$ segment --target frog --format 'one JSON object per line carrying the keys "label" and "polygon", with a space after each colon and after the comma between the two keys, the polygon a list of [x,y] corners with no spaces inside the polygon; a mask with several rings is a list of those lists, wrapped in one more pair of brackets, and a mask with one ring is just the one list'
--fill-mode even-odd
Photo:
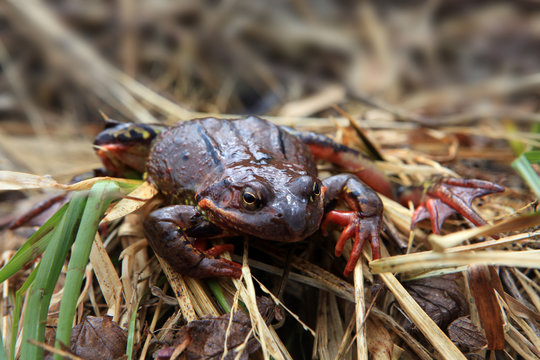
{"label": "frog", "polygon": [[[144,234],[153,250],[178,273],[198,278],[217,277],[239,278],[242,274],[240,264],[218,256],[233,249],[231,243],[208,247],[208,241],[245,234],[262,240],[292,243],[306,239],[320,229],[326,235],[329,226],[336,225],[343,228],[335,246],[335,256],[340,257],[348,240],[353,239],[352,249],[343,272],[344,276],[350,276],[359,260],[365,243],[369,241],[373,260],[381,258],[380,239],[384,207],[379,194],[404,203],[412,200],[417,206],[412,218],[411,228],[424,219],[431,219],[433,233],[440,233],[443,222],[452,214],[459,213],[477,226],[487,223],[471,206],[472,199],[505,190],[502,186],[487,181],[474,179],[442,178],[432,181],[431,185],[414,187],[401,191],[365,157],[357,150],[339,143],[327,136],[312,132],[301,132],[292,128],[278,125],[256,116],[248,116],[239,119],[199,118],[180,122],[173,126],[154,125],[109,121],[106,128],[95,138],[94,146],[108,174],[114,176],[140,174],[157,189],[164,205],[150,212],[143,222]],[[317,160],[329,161],[343,168],[345,172],[321,179],[317,167]],[[347,206],[348,210],[335,210],[338,203]]]}

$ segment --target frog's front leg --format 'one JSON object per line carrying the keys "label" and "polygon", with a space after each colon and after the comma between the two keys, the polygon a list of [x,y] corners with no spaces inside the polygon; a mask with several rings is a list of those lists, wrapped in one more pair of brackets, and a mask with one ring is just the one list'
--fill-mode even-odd
{"label": "frog's front leg", "polygon": [[[231,250],[232,246],[222,245],[204,251],[197,246],[197,240],[212,238],[222,234],[222,230],[215,225],[207,221],[193,206],[181,205],[174,205],[154,210],[144,221],[144,233],[154,251],[179,273],[198,278],[213,277],[230,277],[239,278],[241,274],[241,265],[228,260],[214,257],[227,250]],[[198,239],[192,242],[188,237],[194,237]]]}
{"label": "frog's front leg", "polygon": [[344,227],[335,248],[335,255],[340,257],[346,241],[350,238],[354,238],[353,248],[347,264],[344,271],[344,275],[347,276],[351,274],[360,256],[365,241],[369,240],[371,244],[373,260],[380,258],[380,235],[382,220],[383,205],[379,197],[374,191],[355,176],[346,174],[334,176],[323,180],[323,184],[327,189],[325,200],[326,204],[330,204],[334,201],[340,199],[346,202],[352,211],[340,211],[334,210],[329,212],[326,216],[321,227],[324,233],[329,223],[336,223]]}

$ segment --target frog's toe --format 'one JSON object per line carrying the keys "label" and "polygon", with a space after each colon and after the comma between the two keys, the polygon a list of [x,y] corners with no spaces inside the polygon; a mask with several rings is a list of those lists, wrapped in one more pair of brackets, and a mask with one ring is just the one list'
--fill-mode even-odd
{"label": "frog's toe", "polygon": [[190,270],[186,275],[198,278],[215,277],[225,277],[240,278],[242,271],[241,272],[242,266],[235,262],[225,259],[220,258],[216,259],[215,258],[205,257],[201,261],[198,265]]}
{"label": "frog's toe", "polygon": [[344,227],[335,248],[335,255],[340,256],[347,240],[353,238],[354,240],[353,247],[348,261],[344,271],[344,276],[349,276],[353,271],[360,257],[363,246],[367,239],[371,244],[373,259],[380,259],[380,240],[379,236],[381,220],[380,216],[369,216],[363,217],[359,212],[351,211],[330,211],[327,215],[321,227],[325,233],[328,223],[336,223]]}
{"label": "frog's toe", "polygon": [[474,179],[464,179],[446,178],[434,182],[427,190],[423,200],[414,212],[411,222],[411,229],[414,229],[417,223],[425,219],[430,218],[432,223],[432,231],[437,234],[440,234],[440,230],[446,218],[455,213],[459,213],[472,222],[475,226],[480,226],[487,223],[473,208],[471,204],[475,198],[490,194],[504,191],[503,187],[490,182]]}

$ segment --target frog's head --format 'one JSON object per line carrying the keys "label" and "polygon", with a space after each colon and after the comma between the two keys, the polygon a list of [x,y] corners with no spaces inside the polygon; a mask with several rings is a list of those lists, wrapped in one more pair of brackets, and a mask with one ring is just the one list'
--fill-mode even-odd
{"label": "frog's head", "polygon": [[315,175],[308,173],[289,164],[282,164],[278,166],[245,166],[231,167],[222,174],[219,179],[205,186],[197,193],[196,198],[200,210],[207,216],[209,220],[224,228],[232,229],[237,232],[250,234],[264,239],[289,242],[302,240],[316,231],[319,227],[324,211],[324,197],[326,189]]}

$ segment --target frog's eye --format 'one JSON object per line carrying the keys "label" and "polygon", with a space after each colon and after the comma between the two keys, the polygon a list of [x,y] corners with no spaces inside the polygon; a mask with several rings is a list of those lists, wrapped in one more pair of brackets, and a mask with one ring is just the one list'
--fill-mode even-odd
{"label": "frog's eye", "polygon": [[259,198],[253,189],[249,188],[246,188],[243,193],[242,197],[243,201],[243,206],[248,210],[255,210],[259,207],[261,202]]}
{"label": "frog's eye", "polygon": [[314,182],[311,197],[310,195],[310,200],[312,201],[316,200],[314,199],[319,196],[321,192],[320,187],[317,182]]}
{"label": "frog's eye", "polygon": [[316,182],[314,182],[313,187],[313,193],[315,196],[319,196],[320,194],[320,187],[318,183]]}

